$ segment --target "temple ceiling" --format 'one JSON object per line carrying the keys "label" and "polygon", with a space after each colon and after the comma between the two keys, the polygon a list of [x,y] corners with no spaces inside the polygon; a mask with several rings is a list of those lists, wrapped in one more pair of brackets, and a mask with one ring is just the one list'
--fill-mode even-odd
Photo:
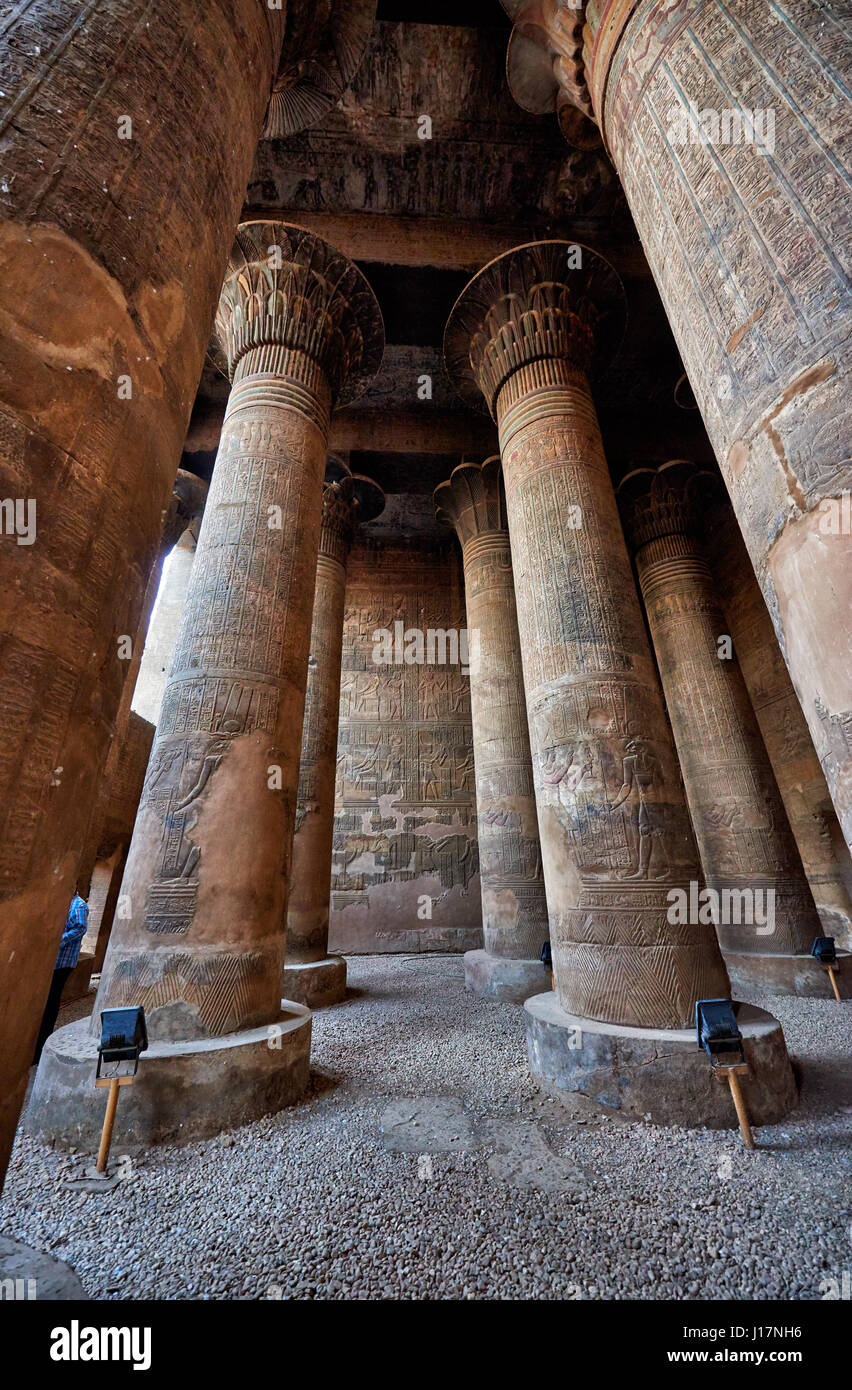
{"label": "temple ceiling", "polygon": [[[567,145],[553,116],[528,114],[514,102],[505,80],[506,48],[512,26],[496,0],[463,0],[458,4],[404,5],[420,22],[404,22],[393,3],[382,3],[359,68],[340,100],[313,125],[297,134],[261,139],[246,194],[245,218],[276,217],[310,228],[354,259],[376,292],[384,317],[387,345],[381,370],[365,396],[336,414],[331,446],[350,455],[353,468],[374,475],[394,501],[380,525],[421,531],[431,525],[427,500],[432,490],[465,455],[481,458],[497,450],[492,422],[461,405],[447,380],[440,351],[444,325],[458,293],[481,266],[516,244],[554,236],[587,244],[605,255],[623,278],[627,294],[628,329],[617,359],[594,391],[607,453],[616,478],[638,464],[690,453],[708,461],[713,457],[697,412],[674,400],[682,365],[614,171],[601,150],[576,150]],[[220,355],[211,349],[202,375],[182,465],[209,477],[228,393]]]}

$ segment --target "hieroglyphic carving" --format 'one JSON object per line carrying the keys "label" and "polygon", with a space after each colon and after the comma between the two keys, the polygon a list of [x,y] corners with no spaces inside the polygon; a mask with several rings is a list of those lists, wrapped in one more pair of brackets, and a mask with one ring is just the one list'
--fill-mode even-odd
{"label": "hieroglyphic carving", "polygon": [[619,487],[619,499],[632,546],[705,874],[712,889],[747,889],[765,903],[768,890],[774,894],[773,930],[757,931],[754,923],[719,923],[718,932],[723,949],[763,954],[806,953],[819,931],[819,922],[735,654],[718,651],[727,628],[699,538],[699,474],[689,462],[675,461],[655,470],[641,469],[628,474]]}
{"label": "hieroglyphic carving", "polygon": [[709,559],[745,683],[825,934],[835,936],[840,944],[852,945],[852,860],[843,838],[813,743],[726,492],[718,475],[702,478],[702,512]]}
{"label": "hieroglyphic carving", "polygon": [[[402,631],[461,630],[465,621],[456,553],[450,543],[419,546],[356,540],[349,563],[344,622],[332,888],[332,943],[335,949],[417,949],[432,942],[432,949],[465,949],[482,944],[478,896],[471,893],[480,870],[476,837],[469,681],[460,664],[376,663],[374,633],[402,624]],[[432,916],[417,915],[418,894],[433,897]],[[369,923],[357,913],[369,903]]]}
{"label": "hieroglyphic carving", "polygon": [[454,527],[462,545],[468,630],[477,634],[470,682],[484,935],[486,949],[496,955],[536,959],[549,933],[537,822],[510,549],[499,457],[481,464],[463,463],[433,494],[439,517]]}
{"label": "hieroglyphic carving", "polygon": [[445,356],[452,377],[465,398],[480,390],[499,425],[512,555],[516,574],[524,575],[516,594],[540,833],[558,995],[567,1011],[616,1023],[655,1027],[687,1027],[693,1019],[695,999],[728,989],[716,938],[702,926],[670,923],[667,910],[669,885],[687,884],[699,875],[697,856],[586,375],[604,364],[623,312],[619,282],[609,266],[585,247],[579,269],[567,244],[551,242],[510,251],[479,273],[458,300],[446,329]]}
{"label": "hieroglyphic carving", "polygon": [[849,488],[849,421],[852,297],[847,250],[849,167],[837,151],[848,144],[847,50],[843,38],[849,8],[840,0],[784,0],[763,6],[750,0],[648,0],[610,5],[588,3],[584,63],[593,105],[619,175],[710,438],[832,796],[848,847],[852,848],[852,741],[842,727],[852,721],[852,687],[848,614],[852,606],[852,537],[821,529],[822,506]]}
{"label": "hieroglyphic carving", "polygon": [[352,473],[340,460],[330,458],[326,468],[312,624],[293,848],[292,879],[287,918],[287,965],[322,960],[327,954],[335,792],[347,558],[356,527],[377,517],[384,507],[384,493],[369,479]]}

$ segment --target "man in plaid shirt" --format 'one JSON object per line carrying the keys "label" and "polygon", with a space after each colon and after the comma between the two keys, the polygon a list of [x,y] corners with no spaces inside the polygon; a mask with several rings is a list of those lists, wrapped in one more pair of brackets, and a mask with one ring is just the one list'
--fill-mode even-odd
{"label": "man in plaid shirt", "polygon": [[89,908],[87,904],[77,890],[70,905],[55,965],[50,989],[42,1020],[33,1060],[33,1066],[38,1064],[45,1042],[54,1029],[59,1009],[62,992],[67,979],[78,962],[82,941],[87,929]]}

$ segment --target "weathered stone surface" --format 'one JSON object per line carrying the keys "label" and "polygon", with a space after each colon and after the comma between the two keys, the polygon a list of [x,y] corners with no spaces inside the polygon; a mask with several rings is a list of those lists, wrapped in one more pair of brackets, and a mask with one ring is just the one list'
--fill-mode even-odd
{"label": "weathered stone surface", "polygon": [[[470,683],[483,924],[486,951],[498,956],[531,961],[537,969],[542,943],[548,939],[548,921],[542,869],[510,549],[499,456],[478,465],[465,462],[433,494],[439,518],[454,526],[462,547],[468,634],[471,651]],[[474,987],[479,974],[467,974],[468,987]]]}
{"label": "weathered stone surface", "polygon": [[222,294],[219,317],[234,383],[169,681],[123,885],[132,916],[121,923],[107,955],[97,1007],[144,1004],[152,1040],[202,1040],[260,1026],[277,1018],[281,994],[285,917],[316,559],[330,407],[373,372],[381,352],[381,323],[372,293],[352,264],[314,236],[280,224],[258,223],[241,226]]}
{"label": "weathered stone surface", "polygon": [[[638,1029],[593,1021],[567,1013],[552,992],[531,998],[524,1006],[527,1026],[527,1046],[531,1070],[551,1096],[579,1092],[606,1107],[664,1124],[688,1127],[736,1128],[736,1116],[727,1081],[715,1075],[706,1053],[697,1046],[695,1030]],[[749,1071],[740,1080],[748,1115],[753,1125],[776,1124],[797,1102],[796,1086],[780,1023],[766,1012],[748,1004],[738,1004],[735,1009]]]}
{"label": "weathered stone surface", "polygon": [[[619,500],[634,558],[707,884],[718,894],[721,909],[716,928],[723,952],[806,955],[822,930],[734,651],[723,644],[731,639],[700,539],[701,479],[689,461],[673,461],[659,468],[634,470],[620,483]],[[736,911],[725,910],[724,898],[734,895]]]}
{"label": "weathered stone surface", "polygon": [[305,962],[286,962],[282,978],[282,994],[285,1002],[292,1000],[305,1005],[312,1010],[328,1007],[338,1003],[347,996],[347,966],[342,956],[326,956],[320,960]]}
{"label": "weathered stone surface", "polygon": [[[308,986],[315,983],[324,1004],[336,1002],[329,997],[334,989],[340,999],[345,993],[345,965],[340,979],[340,961],[331,962],[325,979],[321,972],[288,972],[287,967],[321,962],[328,954],[328,940],[344,613],[345,609],[346,565],[352,537],[360,520],[369,521],[381,512],[385,496],[369,479],[353,476],[346,465],[331,457],[326,467],[311,635],[287,917],[286,956],[283,990],[285,997],[295,997],[313,1007]],[[294,996],[287,991],[290,978],[300,991]]]}
{"label": "weathered stone surface", "polygon": [[738,661],[822,925],[822,934],[835,936],[839,945],[852,947],[852,858],[846,845],[802,708],[797,698],[733,511],[720,479],[704,489],[705,536],[709,558]]}
{"label": "weathered stone surface", "polygon": [[376,0],[340,0],[330,4],[289,4],[285,6],[287,22],[279,69],[270,99],[263,131],[264,137],[279,138],[312,126],[338,102],[361,63],[375,17]]}
{"label": "weathered stone surface", "polygon": [[[755,5],[752,0],[628,0],[618,5],[588,4],[584,59],[594,109],[621,180],[727,486],[846,837],[852,845],[852,527],[841,520],[852,477],[848,458],[852,298],[848,235],[849,45],[843,0],[785,0],[784,5]],[[762,113],[752,139],[743,138],[742,115]]]}
{"label": "weathered stone surface", "polygon": [[529,997],[552,988],[550,971],[546,971],[541,961],[496,955],[487,950],[466,951],[464,959],[465,987],[469,992],[503,1003],[521,1004]]}
{"label": "weathered stone surface", "polygon": [[[728,951],[726,955],[726,963],[732,978],[742,990],[757,991],[775,997],[792,994],[832,1001],[834,994],[828,973],[811,955],[797,955]],[[852,954],[838,950],[835,976],[841,1000],[852,1000]]]}
{"label": "weathered stone surface", "polygon": [[663,1028],[690,1026],[697,998],[728,995],[728,979],[712,928],[668,922],[668,891],[700,877],[695,846],[588,384],[587,371],[602,367],[619,333],[621,308],[619,279],[594,252],[553,241],[517,248],[481,271],[457,301],[446,330],[445,353],[451,375],[467,399],[481,391],[499,426],[540,832],[559,1003],[575,1014],[633,1026]]}
{"label": "weathered stone surface", "polygon": [[[3,541],[0,593],[3,666],[0,700],[4,737],[0,764],[2,935],[0,1170],[5,1166],[55,955],[126,672],[116,639],[135,635],[252,157],[278,60],[285,15],[253,0],[204,5],[152,0],[144,14],[126,0],[93,0],[84,13],[71,0],[37,0],[8,14],[0,41],[5,109],[0,122],[0,320],[0,495],[35,503],[37,538],[32,546]],[[125,114],[131,118],[133,138],[119,138]],[[133,395],[118,394],[126,376]]]}
{"label": "weathered stone surface", "polygon": [[88,1298],[83,1286],[71,1267],[66,1263],[17,1241],[0,1236],[0,1282],[15,1281],[15,1299],[43,1301],[80,1301]]}
{"label": "weathered stone surface", "polygon": [[[121,1087],[114,1131],[114,1145],[133,1151],[158,1143],[183,1143],[208,1137],[275,1112],[297,1101],[308,1083],[310,1064],[311,1016],[307,1008],[287,1000],[266,1025],[190,1042],[154,1041],[141,1056],[134,1084]],[[51,1144],[96,1152],[103,1124],[106,1090],[94,1087],[98,1041],[85,1018],[57,1030],[47,1041],[22,1125],[26,1131]]]}
{"label": "weathered stone surface", "polygon": [[[375,538],[357,537],[349,559],[344,630],[329,949],[348,953],[370,951],[462,951],[482,946],[482,936],[469,685],[458,637],[464,628],[464,600],[458,549],[450,537]],[[423,660],[405,660],[405,633],[412,633],[410,655],[417,658],[416,633],[423,639]],[[378,642],[383,632],[393,639],[388,661]]]}

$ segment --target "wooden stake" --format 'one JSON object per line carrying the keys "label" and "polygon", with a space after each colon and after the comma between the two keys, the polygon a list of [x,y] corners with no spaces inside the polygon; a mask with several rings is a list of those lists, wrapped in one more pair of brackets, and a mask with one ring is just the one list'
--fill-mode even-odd
{"label": "wooden stake", "polygon": [[737,1072],[734,1068],[726,1069],[730,1088],[739,1123],[741,1134],[746,1147],[751,1150],[755,1149],[755,1144],[740,1087]]}
{"label": "wooden stake", "polygon": [[119,1092],[119,1077],[111,1079],[107,1101],[106,1111],[96,1166],[96,1171],[100,1173],[105,1172],[111,1145],[113,1129]]}
{"label": "wooden stake", "polygon": [[834,966],[828,966],[827,971],[830,978],[835,998],[838,1003],[842,1002],[838,987],[836,976],[836,970]]}

